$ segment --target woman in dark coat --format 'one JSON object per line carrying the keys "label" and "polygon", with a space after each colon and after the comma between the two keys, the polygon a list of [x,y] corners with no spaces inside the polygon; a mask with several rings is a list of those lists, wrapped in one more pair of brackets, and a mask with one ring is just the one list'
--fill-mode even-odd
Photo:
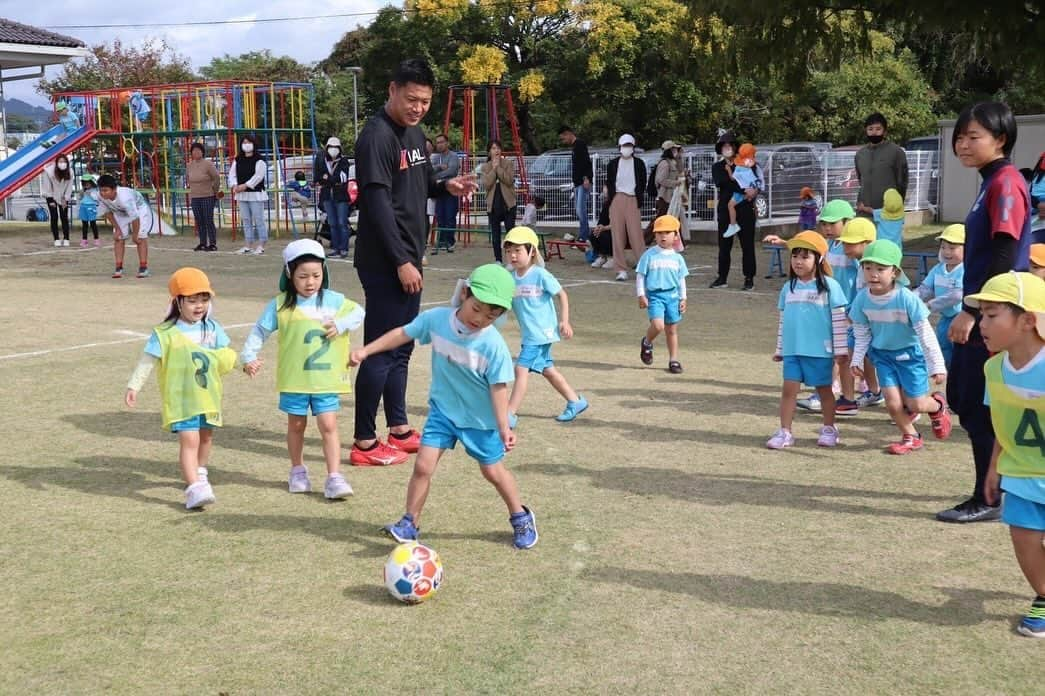
{"label": "woman in dark coat", "polygon": [[710,286],[712,288],[726,288],[730,269],[733,238],[723,235],[729,224],[728,202],[734,193],[743,193],[747,199],[736,206],[737,222],[740,226],[740,231],[735,235],[740,241],[742,253],[742,267],[744,278],[743,290],[753,290],[753,281],[756,271],[755,238],[756,215],[753,201],[759,190],[752,188],[742,190],[732,177],[733,159],[738,148],[738,143],[733,133],[728,131],[720,136],[715,146],[715,151],[722,158],[713,164],[711,171],[714,184],[717,188],[717,209],[716,213],[719,251],[717,276]]}

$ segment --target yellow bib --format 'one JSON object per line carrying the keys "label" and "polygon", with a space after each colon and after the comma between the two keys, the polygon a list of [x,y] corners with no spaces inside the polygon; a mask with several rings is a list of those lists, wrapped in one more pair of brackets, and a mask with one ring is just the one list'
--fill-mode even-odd
{"label": "yellow bib", "polygon": [[999,354],[987,361],[985,368],[986,385],[990,400],[990,410],[996,438],[1002,450],[998,462],[998,472],[1003,475],[1024,478],[1045,476],[1045,397],[1033,399],[1023,398],[1004,383],[1002,372],[1003,355]]}
{"label": "yellow bib", "polygon": [[173,325],[164,325],[155,328],[161,349],[161,356],[158,377],[162,400],[162,416],[164,428],[173,423],[204,414],[208,424],[221,427],[222,376],[232,370],[236,361],[236,353],[230,348],[211,349],[201,346],[191,341]]}
{"label": "yellow bib", "polygon": [[[277,387],[280,392],[310,394],[351,393],[351,381],[348,363],[350,344],[348,331],[332,339],[326,338],[327,330],[322,323],[346,316],[358,307],[352,300],[344,299],[337,311],[321,310],[331,314],[318,319],[308,316],[298,307],[277,310],[277,320],[279,336],[279,347],[277,371]],[[284,301],[281,297],[276,299],[277,307]]]}

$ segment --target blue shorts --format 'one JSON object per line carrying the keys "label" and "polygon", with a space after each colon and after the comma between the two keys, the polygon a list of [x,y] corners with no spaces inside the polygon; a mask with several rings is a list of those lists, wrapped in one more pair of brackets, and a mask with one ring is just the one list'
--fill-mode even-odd
{"label": "blue shorts", "polygon": [[871,348],[868,355],[875,368],[881,388],[900,387],[907,397],[919,397],[928,395],[930,391],[925,360],[920,347],[914,346],[910,348],[898,350],[882,350]]}
{"label": "blue shorts", "polygon": [[682,317],[680,307],[681,299],[678,290],[649,290],[645,293],[648,300],[648,316],[649,320],[662,319],[665,324],[671,325],[679,323]]}
{"label": "blue shorts", "polygon": [[184,420],[173,422],[170,426],[171,432],[196,431],[204,429],[212,429],[215,427],[207,422],[205,415],[201,414]]}
{"label": "blue shorts", "polygon": [[1045,505],[1019,496],[1009,492],[1005,492],[1003,497],[1002,512],[1002,521],[1008,525],[1038,531],[1045,532]]}
{"label": "blue shorts", "polygon": [[530,372],[541,373],[546,369],[554,366],[551,356],[551,349],[552,343],[538,345],[523,345],[517,358],[516,365],[529,370]]}
{"label": "blue shorts", "polygon": [[458,440],[462,443],[467,454],[483,466],[498,464],[504,457],[505,449],[499,433],[496,429],[491,430],[456,427],[433,403],[429,402],[429,414],[424,426],[421,438],[421,445],[443,449],[454,449]]}
{"label": "blue shorts", "polygon": [[783,356],[783,380],[804,383],[811,387],[820,387],[831,386],[833,381],[833,368],[834,362],[833,358],[823,357],[791,356]]}
{"label": "blue shorts", "polygon": [[329,412],[335,412],[340,410],[340,396],[335,393],[309,394],[285,392],[280,392],[279,405],[279,410],[290,415],[301,416],[307,416],[310,408],[313,416]]}

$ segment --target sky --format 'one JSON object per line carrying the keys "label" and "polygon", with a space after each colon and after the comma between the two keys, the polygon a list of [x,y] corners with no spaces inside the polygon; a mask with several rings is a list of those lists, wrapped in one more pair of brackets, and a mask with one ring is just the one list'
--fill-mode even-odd
{"label": "sky", "polygon": [[[162,38],[197,69],[224,54],[237,55],[254,50],[270,49],[275,55],[288,55],[305,64],[325,58],[344,33],[372,21],[378,9],[389,4],[402,4],[393,0],[310,0],[306,2],[282,0],[178,0],[163,2],[85,2],[81,0],[45,0],[34,2],[0,2],[0,16],[12,20],[77,38],[89,46],[119,38],[126,44],[138,45],[148,38]],[[101,28],[58,28],[62,25],[152,24],[324,16],[334,14],[352,14],[357,16],[305,20],[199,26],[168,26]],[[47,107],[49,100],[35,91],[36,80],[21,80],[4,84],[4,96]],[[60,65],[47,68],[48,78],[60,71]],[[99,11],[109,7],[111,12]]]}

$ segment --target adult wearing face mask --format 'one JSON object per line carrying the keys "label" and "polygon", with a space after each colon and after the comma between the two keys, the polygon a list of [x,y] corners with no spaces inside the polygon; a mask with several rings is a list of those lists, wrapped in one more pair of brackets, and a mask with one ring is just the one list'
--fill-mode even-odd
{"label": "adult wearing face mask", "polygon": [[[73,187],[69,163],[66,155],[59,155],[52,164],[45,166],[40,178],[41,195],[45,198],[49,213],[51,229],[55,247],[69,246],[69,209],[72,197]],[[60,217],[63,235],[60,239],[58,227]]]}
{"label": "adult wearing face mask", "polygon": [[265,216],[265,210],[268,197],[265,186],[267,170],[267,162],[256,152],[256,139],[251,135],[243,135],[240,141],[239,152],[230,165],[228,176],[228,185],[234,196],[242,223],[244,236],[244,245],[238,253],[245,254],[252,253],[256,255],[263,254],[268,238],[267,222]]}
{"label": "adult wearing face mask", "polygon": [[883,208],[885,191],[891,188],[896,189],[905,200],[909,179],[908,161],[904,150],[896,144],[886,140],[887,128],[886,118],[880,113],[875,112],[866,118],[864,125],[868,143],[855,154],[855,168],[860,184],[856,208],[856,212],[871,216]]}
{"label": "adult wearing face mask", "polygon": [[[714,184],[717,188],[717,207],[716,216],[718,227],[718,267],[717,276],[710,286],[712,288],[726,288],[731,265],[731,256],[734,237],[739,239],[742,252],[742,269],[744,277],[743,290],[752,290],[754,276],[756,272],[755,240],[756,213],[752,202],[758,192],[755,188],[741,189],[732,176],[734,159],[739,146],[733,133],[727,131],[718,138],[714,149],[721,158],[712,165],[711,171]],[[743,194],[747,200],[736,204],[736,219],[741,229],[735,236],[725,236],[729,223],[729,209],[728,204],[733,195],[738,193]]]}
{"label": "adult wearing face mask", "polygon": [[319,203],[327,217],[331,232],[330,243],[331,249],[330,258],[347,258],[349,245],[349,227],[350,201],[348,187],[351,172],[348,160],[342,156],[342,147],[339,138],[332,136],[326,140],[324,155],[316,159],[314,171],[314,180],[320,188]]}
{"label": "adult wearing face mask", "polygon": [[640,158],[634,157],[635,139],[630,133],[619,137],[620,156],[610,161],[607,170],[607,185],[610,204],[609,213],[616,280],[623,281],[628,279],[626,252],[625,246],[630,244],[630,252],[634,262],[629,265],[634,267],[646,249],[640,211],[643,201],[647,178],[646,166]]}

